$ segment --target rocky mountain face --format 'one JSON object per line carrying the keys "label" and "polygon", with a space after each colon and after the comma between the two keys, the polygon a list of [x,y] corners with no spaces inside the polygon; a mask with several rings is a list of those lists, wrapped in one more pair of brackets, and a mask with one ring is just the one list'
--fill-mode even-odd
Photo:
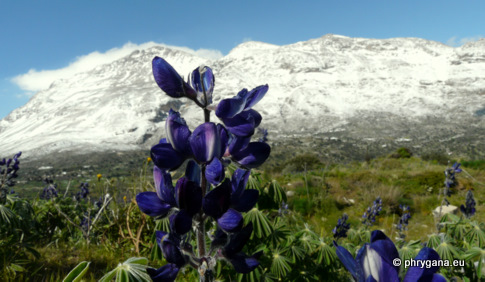
{"label": "rocky mountain face", "polygon": [[[293,145],[314,148],[329,145],[341,146],[339,154],[352,149],[377,151],[401,144],[419,150],[426,148],[474,156],[485,153],[485,39],[454,48],[440,43],[416,38],[397,38],[381,40],[327,35],[320,38],[283,46],[279,46],[258,42],[247,42],[238,46],[223,58],[213,61],[177,50],[159,46],[138,50],[123,58],[69,78],[56,81],[47,89],[39,92],[24,106],[15,110],[0,122],[0,156],[6,157],[22,150],[25,158],[38,158],[48,154],[68,151],[78,153],[148,149],[165,135],[164,121],[170,107],[179,111],[193,129],[203,118],[203,112],[187,99],[171,99],[159,89],[152,76],[151,61],[154,56],[164,57],[180,74],[186,75],[200,65],[209,65],[215,73],[214,105],[224,98],[231,97],[243,88],[251,88],[268,83],[270,88],[264,99],[255,107],[263,116],[261,127],[268,128],[270,141],[277,145],[292,139]],[[328,147],[322,155],[336,155]],[[217,119],[212,113],[212,121]]]}

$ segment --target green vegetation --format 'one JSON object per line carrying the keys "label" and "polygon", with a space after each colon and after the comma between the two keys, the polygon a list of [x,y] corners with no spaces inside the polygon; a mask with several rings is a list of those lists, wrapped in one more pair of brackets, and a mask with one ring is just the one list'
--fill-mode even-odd
{"label": "green vegetation", "polygon": [[[442,203],[440,192],[443,187],[445,166],[432,159],[427,160],[407,155],[405,150],[401,150],[401,158],[387,157],[345,164],[330,164],[311,154],[297,155],[279,164],[277,169],[267,166],[265,170],[252,172],[248,186],[261,192],[257,207],[246,214],[245,221],[254,223],[253,240],[244,248],[248,254],[262,249],[261,265],[252,273],[245,275],[235,273],[231,266],[222,263],[217,269],[217,279],[236,280],[271,281],[281,279],[287,281],[317,281],[324,277],[334,281],[344,280],[350,277],[335,255],[332,230],[343,213],[348,214],[351,228],[347,237],[337,242],[350,250],[356,250],[369,240],[370,230],[381,229],[393,240],[397,235],[396,224],[401,215],[399,205],[409,206],[411,215],[405,241],[399,249],[402,257],[413,257],[420,248],[420,242],[428,242],[428,246],[435,248],[442,258],[466,259],[465,275],[457,268],[441,268],[440,272],[447,277],[468,277],[477,280],[484,276],[472,264],[482,260],[485,246],[485,228],[479,219],[485,212],[485,180],[484,161],[462,161],[465,172],[458,176],[458,185],[452,189],[451,204],[457,206],[465,203],[466,192],[472,188],[477,203],[475,216],[468,220],[460,214],[446,215],[439,219],[433,217],[432,211]],[[83,280],[94,281],[101,278],[128,277],[132,274],[125,269],[137,269],[143,273],[145,265],[157,268],[165,263],[154,237],[154,230],[168,230],[167,220],[156,221],[140,212],[134,200],[135,195],[141,191],[154,190],[151,172],[152,164],[141,156],[115,174],[102,166],[92,167],[89,175],[54,178],[59,196],[50,200],[39,199],[45,184],[40,183],[43,176],[15,185],[16,194],[8,194],[6,203],[0,206],[0,254],[1,264],[0,275],[4,280],[19,281],[29,279],[39,281],[60,281],[71,272],[70,278],[83,273]],[[382,211],[372,227],[361,224],[362,215],[377,197],[382,198]],[[88,198],[77,201],[73,198],[82,182],[89,182],[90,193]],[[182,281],[194,281],[197,276],[194,271],[188,270],[178,278]],[[85,218],[92,220],[88,228],[83,227]],[[104,208],[94,205],[95,201],[102,201]],[[282,201],[289,205],[287,211],[282,205]],[[101,178],[97,178],[98,173],[104,174]],[[174,181],[179,173],[174,172]]]}

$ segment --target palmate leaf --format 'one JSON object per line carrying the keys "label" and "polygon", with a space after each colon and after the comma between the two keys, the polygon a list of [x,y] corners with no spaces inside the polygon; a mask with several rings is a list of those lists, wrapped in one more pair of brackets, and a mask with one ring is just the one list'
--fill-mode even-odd
{"label": "palmate leaf", "polygon": [[270,185],[268,189],[268,193],[269,195],[273,200],[276,203],[286,202],[287,200],[286,194],[284,190],[279,184],[276,180],[273,180]]}
{"label": "palmate leaf", "polygon": [[485,250],[482,249],[477,247],[474,247],[469,250],[463,255],[463,259],[467,262],[472,262],[478,259],[477,272],[477,276],[480,280],[482,274],[482,270],[483,264],[485,261]]}
{"label": "palmate leaf", "polygon": [[80,263],[74,268],[68,274],[63,280],[63,282],[76,282],[81,281],[82,278],[86,273],[89,267],[90,262],[84,261]]}
{"label": "palmate leaf", "polygon": [[251,236],[251,240],[255,235],[257,238],[268,237],[273,232],[273,228],[267,216],[261,211],[256,208],[254,208],[248,212],[244,216],[245,225],[246,224],[252,221],[253,227],[253,232]]}
{"label": "palmate leaf", "polygon": [[427,246],[431,248],[436,249],[441,242],[441,237],[437,234],[431,234],[433,235],[429,235],[429,240],[428,238]]}
{"label": "palmate leaf", "polygon": [[271,272],[277,276],[279,278],[283,278],[287,273],[291,271],[290,261],[287,257],[283,255],[286,251],[285,249],[275,249],[273,252],[273,260],[271,266]]}
{"label": "palmate leaf", "polygon": [[4,205],[0,205],[0,216],[1,224],[3,225],[7,225],[11,227],[13,227],[17,226],[17,217],[15,213],[13,213],[13,211]]}
{"label": "palmate leaf", "polygon": [[121,263],[114,269],[108,273],[99,280],[101,282],[109,282],[114,278],[118,281],[122,282],[127,281],[151,281],[150,276],[146,272],[147,264],[149,259],[137,257],[133,257],[126,260],[125,262]]}
{"label": "palmate leaf", "polygon": [[470,245],[482,248],[485,247],[485,234],[483,230],[481,229],[479,224],[475,222],[474,222],[470,224],[472,228],[470,230],[465,236],[467,241]]}
{"label": "palmate leaf", "polygon": [[406,244],[401,248],[398,250],[400,258],[404,261],[407,260],[414,259],[418,253],[421,248],[420,241],[418,240],[412,240]]}
{"label": "palmate leaf", "polygon": [[317,254],[317,261],[320,265],[323,262],[324,265],[328,266],[335,265],[335,263],[338,258],[336,254],[336,249],[332,247],[328,244],[325,242],[323,238],[319,238],[319,240],[318,241],[314,241],[314,244],[318,245],[317,249],[315,251]]}
{"label": "palmate leaf", "polygon": [[245,274],[238,274],[237,279],[239,282],[243,281],[254,282],[272,282],[278,279],[277,278],[277,277],[266,269],[263,269],[260,265],[259,267],[252,271],[252,272]]}
{"label": "palmate leaf", "polygon": [[436,251],[439,255],[442,260],[446,260],[451,261],[454,259],[459,259],[460,257],[456,249],[451,243],[450,241],[446,240],[445,239],[442,243],[437,246]]}

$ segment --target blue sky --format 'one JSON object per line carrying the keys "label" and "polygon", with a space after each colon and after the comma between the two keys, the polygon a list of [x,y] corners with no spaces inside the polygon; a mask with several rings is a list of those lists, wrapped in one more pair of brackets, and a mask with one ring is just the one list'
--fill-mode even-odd
{"label": "blue sky", "polygon": [[121,56],[138,45],[153,42],[189,48],[215,57],[227,54],[232,48],[245,41],[252,40],[281,45],[317,38],[329,33],[355,37],[375,38],[418,37],[456,46],[484,36],[485,18],[485,1],[411,0],[373,0],[291,1],[287,0],[269,1],[231,1],[119,0],[47,1],[0,0],[0,118],[26,103],[32,95],[56,79]]}

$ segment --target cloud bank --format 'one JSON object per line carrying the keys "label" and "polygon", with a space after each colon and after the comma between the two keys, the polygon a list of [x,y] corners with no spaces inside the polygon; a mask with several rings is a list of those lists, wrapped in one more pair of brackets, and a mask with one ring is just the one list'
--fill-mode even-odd
{"label": "cloud bank", "polygon": [[480,35],[478,35],[478,36],[459,38],[458,38],[455,36],[447,40],[446,44],[453,47],[458,47],[463,45],[469,42],[474,42],[479,40],[484,37]]}
{"label": "cloud bank", "polygon": [[181,47],[173,46],[151,42],[144,43],[139,45],[129,42],[118,48],[113,48],[103,53],[96,51],[89,54],[77,57],[76,59],[67,66],[59,69],[49,70],[40,70],[30,69],[27,73],[16,76],[11,81],[25,91],[31,92],[35,92],[46,89],[56,80],[70,77],[76,73],[88,71],[95,68],[100,65],[109,63],[128,55],[135,50],[149,48],[155,46],[163,46],[184,51],[208,59],[215,60],[224,56],[219,50],[203,49],[194,50],[186,47]]}

